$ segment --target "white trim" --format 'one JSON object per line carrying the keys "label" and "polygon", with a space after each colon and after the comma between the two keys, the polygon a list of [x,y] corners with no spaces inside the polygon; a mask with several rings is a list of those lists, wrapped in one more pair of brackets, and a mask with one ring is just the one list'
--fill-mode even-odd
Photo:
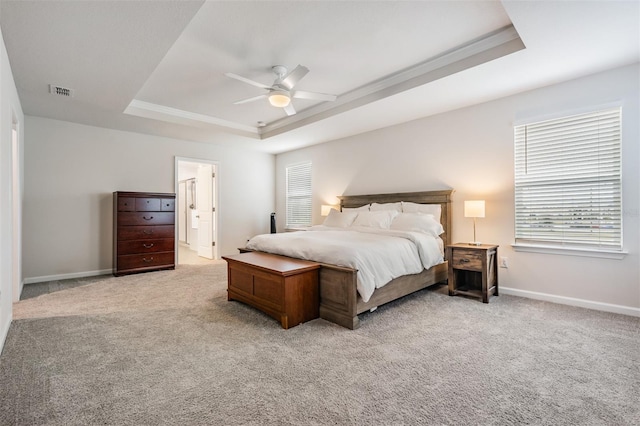
{"label": "white trim", "polygon": [[511,244],[515,251],[560,255],[601,258],[620,260],[624,259],[628,252],[627,250],[615,251],[576,248],[553,246],[538,245],[516,244]]}
{"label": "white trim", "polygon": [[514,25],[508,25],[471,42],[457,47],[410,67],[340,95],[334,102],[322,102],[303,110],[292,116],[288,116],[267,124],[263,127],[255,127],[211,116],[178,109],[135,99],[125,108],[125,114],[191,126],[212,126],[221,127],[245,136],[260,139],[267,139],[277,135],[318,121],[335,115],[385,98],[470,68],[524,49],[525,47]]}
{"label": "white trim", "polygon": [[89,271],[64,274],[50,275],[46,276],[34,277],[26,278],[22,284],[31,284],[50,281],[69,279],[78,278],[89,277],[103,275],[109,275],[113,273],[113,269],[105,269],[101,270]]}
{"label": "white trim", "polygon": [[123,113],[136,116],[187,125],[199,125],[197,124],[211,125],[237,131],[242,135],[255,138],[259,138],[259,133],[258,128],[202,114],[195,113],[166,106],[133,99]]}
{"label": "white trim", "polygon": [[515,296],[561,304],[602,311],[631,316],[636,317],[640,317],[640,308],[612,304],[587,300],[536,292],[529,291],[505,287],[501,286],[499,290],[501,294]]}
{"label": "white trim", "polygon": [[340,94],[335,102],[323,102],[308,108],[293,115],[274,121],[259,129],[261,139],[266,139],[277,135],[359,107],[385,98],[470,68],[524,49],[526,48],[517,31],[513,25],[508,25],[469,43],[452,49],[415,65],[372,82],[346,93]]}
{"label": "white trim", "polygon": [[12,217],[12,262],[11,271],[12,301],[15,302],[19,300],[23,289],[22,274],[22,202],[23,194],[21,190],[22,186],[21,177],[21,145],[20,143],[22,128],[16,114],[15,110],[11,108],[12,119],[11,144],[11,157],[12,165],[11,169],[12,177],[11,201]]}
{"label": "white trim", "polygon": [[8,335],[9,330],[12,322],[11,314],[10,312],[10,316],[7,320],[4,326],[0,332],[0,353],[1,355],[3,349],[6,338]]}
{"label": "white trim", "polygon": [[294,227],[289,227],[285,228],[285,232],[307,231],[313,227],[311,226],[292,226]]}

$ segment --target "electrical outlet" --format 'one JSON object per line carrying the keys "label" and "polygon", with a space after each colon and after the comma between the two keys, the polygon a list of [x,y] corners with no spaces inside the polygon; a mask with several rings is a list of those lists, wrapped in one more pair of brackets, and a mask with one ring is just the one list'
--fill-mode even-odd
{"label": "electrical outlet", "polygon": [[500,267],[503,268],[508,268],[508,258],[506,257],[500,257]]}

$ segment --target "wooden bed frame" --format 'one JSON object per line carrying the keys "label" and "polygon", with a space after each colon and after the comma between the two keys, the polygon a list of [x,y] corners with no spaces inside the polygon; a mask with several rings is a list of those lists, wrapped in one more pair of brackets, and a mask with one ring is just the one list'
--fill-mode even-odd
{"label": "wooden bed frame", "polygon": [[[368,302],[364,303],[357,291],[357,269],[316,262],[321,265],[319,273],[319,317],[350,329],[356,329],[360,325],[358,315],[369,310],[435,284],[446,281],[448,274],[448,262],[446,261],[418,274],[401,276],[391,281],[381,288],[376,289]],[[340,208],[353,208],[372,203],[391,203],[403,201],[424,204],[441,204],[441,223],[445,231],[441,236],[445,247],[450,244],[451,226],[451,196],[453,190],[418,192],[368,195],[346,196],[338,197],[340,201]],[[240,249],[241,252],[252,251],[247,249]]]}
{"label": "wooden bed frame", "polygon": [[[359,328],[359,314],[437,283],[447,281],[448,262],[446,261],[418,274],[401,276],[393,280],[381,288],[376,289],[368,302],[363,302],[356,289],[357,277],[357,270],[333,265],[321,264],[319,281],[320,285],[320,317],[327,320],[351,329]],[[450,244],[451,226],[451,196],[453,190],[350,196],[340,196],[340,208],[353,208],[372,203],[392,203],[401,201],[425,204],[441,204],[441,222],[445,231],[441,236],[445,245]]]}

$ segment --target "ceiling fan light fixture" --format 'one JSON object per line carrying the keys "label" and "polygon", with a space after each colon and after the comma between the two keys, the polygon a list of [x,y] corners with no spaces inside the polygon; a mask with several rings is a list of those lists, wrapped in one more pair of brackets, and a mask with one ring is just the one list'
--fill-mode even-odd
{"label": "ceiling fan light fixture", "polygon": [[289,94],[285,91],[281,90],[272,90],[268,98],[271,105],[275,107],[279,107],[283,108],[289,105],[291,101]]}

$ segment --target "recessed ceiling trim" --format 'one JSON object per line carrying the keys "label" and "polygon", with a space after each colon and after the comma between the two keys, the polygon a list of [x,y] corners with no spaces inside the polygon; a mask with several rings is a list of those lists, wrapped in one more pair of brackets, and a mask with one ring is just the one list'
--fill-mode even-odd
{"label": "recessed ceiling trim", "polygon": [[376,101],[436,80],[501,57],[525,48],[524,44],[512,24],[466,44],[450,50],[430,59],[339,96],[335,102],[319,104],[299,112],[294,116],[284,118],[268,124],[259,130],[261,139],[265,139]]}
{"label": "recessed ceiling trim", "polygon": [[210,126],[221,127],[234,133],[254,138],[259,138],[259,134],[257,128],[202,114],[195,113],[174,108],[133,99],[123,113],[131,115],[192,126]]}
{"label": "recessed ceiling trim", "polygon": [[525,48],[524,44],[513,25],[509,25],[415,65],[365,85],[339,96],[335,102],[318,104],[299,112],[295,115],[283,118],[260,127],[249,126],[218,118],[134,99],[123,113],[132,115],[190,126],[206,127],[211,126],[224,129],[233,133],[259,139],[266,139],[394,95],[507,55]]}

